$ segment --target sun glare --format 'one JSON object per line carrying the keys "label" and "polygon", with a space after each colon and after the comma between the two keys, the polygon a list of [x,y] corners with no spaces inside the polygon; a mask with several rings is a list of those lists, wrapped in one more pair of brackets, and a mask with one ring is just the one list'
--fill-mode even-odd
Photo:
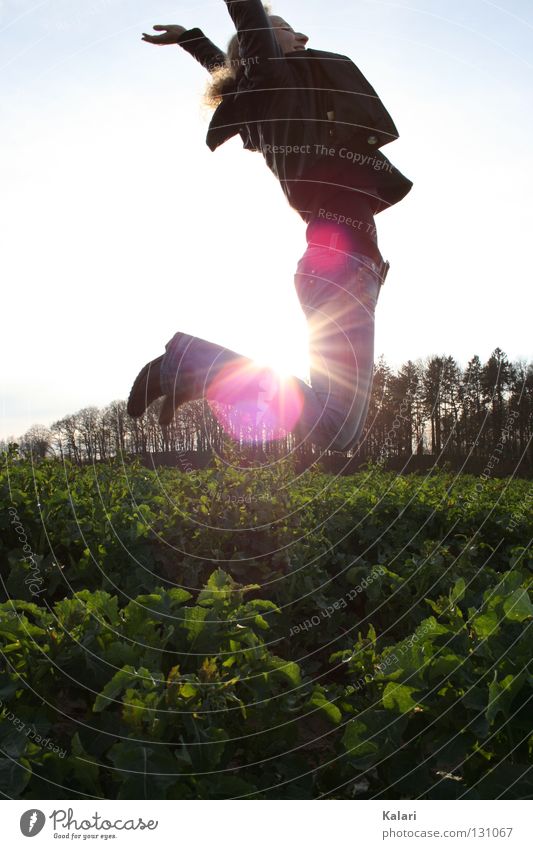
{"label": "sun glare", "polygon": [[307,340],[293,337],[285,339],[281,338],[276,340],[276,345],[267,350],[260,351],[253,359],[258,365],[269,367],[282,378],[293,376],[306,380],[308,375],[308,363]]}

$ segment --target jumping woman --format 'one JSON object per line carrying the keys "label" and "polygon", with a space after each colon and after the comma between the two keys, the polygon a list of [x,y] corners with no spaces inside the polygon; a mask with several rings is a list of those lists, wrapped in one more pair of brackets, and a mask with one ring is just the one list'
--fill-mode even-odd
{"label": "jumping woman", "polygon": [[237,31],[224,54],[197,28],[189,30],[177,25],[154,26],[159,35],[143,34],[144,41],[160,45],[178,44],[210,71],[209,102],[216,107],[207,135],[207,144],[212,151],[238,133],[246,149],[260,152],[278,180],[289,203],[306,223],[307,249],[298,264],[294,284],[309,327],[311,385],[292,377],[287,383],[249,359],[213,343],[178,331],[166,346],[166,353],[144,366],[132,387],[127,408],[130,415],[138,418],[155,399],[164,396],[159,423],[168,426],[178,405],[201,397],[252,412],[254,420],[285,429],[327,450],[348,451],[360,438],[368,410],[373,370],[375,306],[388,268],[378,249],[374,215],[402,199],[413,185],[386,158],[379,148],[398,137],[397,129],[371,85],[348,57],[306,48],[308,38],[279,17],[270,15],[259,0],[224,0]]}

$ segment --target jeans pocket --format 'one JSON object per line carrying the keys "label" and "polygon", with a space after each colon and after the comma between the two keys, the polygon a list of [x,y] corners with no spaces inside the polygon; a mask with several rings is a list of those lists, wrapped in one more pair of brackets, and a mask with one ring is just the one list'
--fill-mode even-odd
{"label": "jeans pocket", "polygon": [[315,281],[314,276],[316,272],[315,264],[307,251],[301,258],[298,263],[294,277],[294,283],[297,295],[302,305],[307,298],[309,290],[313,288]]}
{"label": "jeans pocket", "polygon": [[370,268],[361,264],[355,273],[355,284],[353,293],[361,307],[372,313],[374,312],[378,298],[381,282],[378,274]]}
{"label": "jeans pocket", "polygon": [[359,255],[355,255],[347,256],[347,266],[349,271],[364,275],[364,274],[371,275],[377,279],[380,279],[377,270],[378,264],[372,258],[362,254]]}

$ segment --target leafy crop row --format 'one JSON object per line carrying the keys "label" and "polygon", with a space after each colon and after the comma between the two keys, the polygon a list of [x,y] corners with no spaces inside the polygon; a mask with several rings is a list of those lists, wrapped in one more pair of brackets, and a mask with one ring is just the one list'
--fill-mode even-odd
{"label": "leafy crop row", "polygon": [[355,476],[338,479],[311,471],[296,477],[289,461],[264,469],[235,469],[218,462],[213,469],[187,474],[167,468],[155,471],[116,462],[82,468],[46,461],[36,466],[10,457],[0,481],[0,570],[3,598],[0,608],[0,792],[15,798],[530,798],[532,791],[531,557],[524,542],[531,538],[531,519],[522,509],[530,491],[527,481],[486,481],[444,473],[400,478],[374,467]]}

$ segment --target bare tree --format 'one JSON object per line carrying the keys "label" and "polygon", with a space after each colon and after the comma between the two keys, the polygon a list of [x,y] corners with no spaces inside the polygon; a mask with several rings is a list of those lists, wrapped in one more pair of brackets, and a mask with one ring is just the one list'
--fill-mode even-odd
{"label": "bare tree", "polygon": [[[454,454],[487,456],[501,437],[503,424],[511,411],[516,420],[505,443],[505,457],[518,459],[531,448],[533,433],[533,364],[520,361],[511,364],[502,350],[497,347],[484,365],[476,355],[471,359],[463,372],[452,356],[432,356],[423,361],[408,361],[395,373],[381,357],[375,365],[373,386],[366,426],[361,443],[352,452],[361,460],[395,456],[407,459],[413,454],[448,452]],[[139,419],[127,415],[125,401],[115,400],[103,409],[88,407],[54,422],[49,428],[36,424],[20,438],[21,454],[45,457],[57,452],[79,464],[119,456],[173,453],[211,452],[224,455],[229,441],[243,454],[275,458],[291,454],[298,446],[293,434],[272,431],[265,424],[261,429],[242,421],[242,411],[227,405],[210,404],[204,399],[182,405],[176,411],[172,422],[162,429],[158,421],[162,400],[155,401]],[[312,445],[305,443],[296,452],[299,457],[313,458]],[[10,440],[2,440],[0,449],[8,450]],[[327,460],[331,452],[322,453]]]}
{"label": "bare tree", "polygon": [[78,430],[81,441],[84,458],[91,463],[97,459],[98,451],[98,432],[100,428],[100,423],[101,415],[99,409],[94,406],[81,409],[76,415],[78,423]]}
{"label": "bare tree", "polygon": [[19,438],[19,444],[21,453],[25,456],[41,459],[55,452],[53,448],[53,436],[51,430],[39,424],[35,424]]}
{"label": "bare tree", "polygon": [[78,428],[77,414],[66,416],[62,419],[52,424],[50,429],[54,437],[54,446],[62,456],[64,456],[76,463],[81,465],[82,455],[82,451],[80,443]]}

